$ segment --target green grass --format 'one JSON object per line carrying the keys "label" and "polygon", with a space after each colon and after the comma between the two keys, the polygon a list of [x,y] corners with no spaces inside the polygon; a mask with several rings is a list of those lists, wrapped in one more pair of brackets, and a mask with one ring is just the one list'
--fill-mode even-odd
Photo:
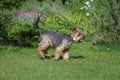
{"label": "green grass", "polygon": [[[98,45],[92,46],[91,43],[85,42],[80,44],[74,45],[71,47],[70,52],[71,57],[69,61],[65,61],[61,59],[57,61],[55,61],[51,59],[45,59],[43,60],[39,59],[36,48],[26,48],[20,47],[4,46],[0,46],[0,80],[119,80],[120,78],[120,46],[112,45]],[[54,50],[52,50],[48,51],[52,54],[54,54]]]}

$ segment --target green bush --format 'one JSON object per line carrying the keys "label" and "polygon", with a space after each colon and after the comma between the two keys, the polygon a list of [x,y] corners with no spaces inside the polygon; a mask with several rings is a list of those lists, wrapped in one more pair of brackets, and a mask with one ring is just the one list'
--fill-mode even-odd
{"label": "green bush", "polygon": [[10,27],[11,19],[10,21],[11,17],[10,14],[11,16],[12,12],[8,10],[0,10],[0,41],[5,40],[7,40],[7,30],[9,25]]}
{"label": "green bush", "polygon": [[39,36],[39,32],[33,28],[32,24],[24,23],[18,23],[14,24],[10,29],[9,27],[8,34],[8,39],[12,41],[16,41],[19,43],[17,44],[23,45],[30,44],[28,45],[36,46],[37,42],[38,44]]}
{"label": "green bush", "polygon": [[7,9],[11,10],[15,8],[19,8],[25,1],[26,0],[0,0],[0,9],[3,9],[1,10],[6,9]]}
{"label": "green bush", "polygon": [[[92,6],[89,11],[90,11],[91,15],[90,19],[92,23],[95,27],[96,28],[96,32],[95,36],[98,32],[98,36],[101,36],[101,39],[106,42],[112,42],[118,40],[120,40],[120,36],[119,38],[120,34],[120,1],[118,0],[103,0],[105,1],[101,0],[95,0],[92,5]],[[99,38],[96,37],[99,42]]]}
{"label": "green bush", "polygon": [[46,26],[47,25],[51,25],[48,27],[46,28],[50,28],[49,27],[52,26],[53,31],[54,29],[58,31],[59,32],[65,33],[66,34],[70,33],[71,29],[74,27],[78,27],[82,28],[84,33],[87,35],[93,33],[95,28],[92,26],[89,20],[89,17],[84,16],[80,15],[77,11],[73,13],[70,11],[66,11],[65,13],[64,11],[62,15],[56,15],[47,17],[47,19],[44,25]]}
{"label": "green bush", "polygon": [[[7,13],[7,16],[10,16],[10,19],[4,20],[7,19],[3,16],[1,16],[1,18],[3,18],[0,24],[1,25],[4,27],[4,35],[0,35],[1,40],[5,35],[6,39],[7,37],[7,41],[10,41],[16,44],[17,43],[21,45],[24,45],[24,43],[30,44],[31,45],[36,46],[39,40],[39,32],[33,28],[32,22],[33,23],[35,18],[36,18],[38,14],[42,14],[42,12],[44,16],[42,17],[40,22],[39,25],[41,29],[46,30],[50,30],[62,33],[63,34],[70,34],[73,27],[78,27],[82,28],[84,33],[87,35],[91,34],[96,31],[95,30],[95,29],[90,22],[90,17],[83,14],[87,11],[82,11],[80,10],[80,6],[82,6],[82,3],[78,3],[78,2],[82,2],[82,0],[77,1],[75,0],[75,2],[70,0],[71,1],[70,4],[67,4],[68,0],[66,2],[65,6],[61,5],[61,2],[56,0],[52,7],[50,4],[50,1],[48,0],[46,0],[40,3],[36,0],[34,1],[30,0],[25,2],[23,0],[24,4],[23,3],[21,7],[19,5],[19,9],[16,9],[12,7],[13,11],[8,10],[5,12],[6,13],[0,12],[4,14],[1,15],[5,15],[7,12],[7,11],[11,13],[9,15]],[[1,29],[0,33],[2,33],[3,34],[2,30],[2,26],[0,29]],[[10,3],[14,3],[14,0],[13,2]],[[78,5],[75,5],[76,4]],[[8,22],[5,22],[6,21]]]}

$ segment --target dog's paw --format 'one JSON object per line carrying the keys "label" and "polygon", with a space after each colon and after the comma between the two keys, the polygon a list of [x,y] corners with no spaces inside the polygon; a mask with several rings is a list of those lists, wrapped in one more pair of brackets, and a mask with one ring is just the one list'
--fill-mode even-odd
{"label": "dog's paw", "polygon": [[55,58],[51,58],[55,61],[59,60],[58,59],[54,57]]}

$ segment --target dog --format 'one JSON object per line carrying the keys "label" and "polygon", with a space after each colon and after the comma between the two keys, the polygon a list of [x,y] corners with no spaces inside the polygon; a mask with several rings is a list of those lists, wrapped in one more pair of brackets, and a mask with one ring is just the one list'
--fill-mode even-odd
{"label": "dog", "polygon": [[85,38],[85,36],[80,28],[75,28],[77,27],[72,28],[72,30],[71,34],[67,35],[65,35],[52,31],[44,31],[39,28],[38,24],[40,20],[40,16],[39,15],[35,21],[34,20],[33,26],[38,29],[39,29],[40,32],[40,36],[41,40],[39,44],[38,43],[38,47],[37,49],[39,53],[40,58],[45,58],[45,57],[49,58],[53,57],[49,54],[47,53],[49,52],[47,52],[50,47],[55,48],[56,48],[55,55],[53,59],[56,60],[58,60],[60,57],[61,52],[62,52],[64,53],[63,58],[64,60],[68,60],[70,58],[69,55],[69,50],[71,45],[75,42],[79,43],[80,42]]}

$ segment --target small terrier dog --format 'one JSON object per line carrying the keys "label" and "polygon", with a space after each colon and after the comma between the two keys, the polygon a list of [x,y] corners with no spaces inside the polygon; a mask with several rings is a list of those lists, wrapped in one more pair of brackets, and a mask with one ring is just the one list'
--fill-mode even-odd
{"label": "small terrier dog", "polygon": [[34,25],[35,29],[36,28],[40,30],[40,36],[41,40],[39,44],[37,49],[39,53],[40,57],[40,58],[44,58],[46,57],[51,58],[51,55],[47,53],[47,50],[51,47],[56,48],[55,55],[53,59],[56,60],[58,60],[60,57],[61,52],[62,52],[64,53],[63,58],[64,60],[68,60],[70,58],[69,55],[69,49],[72,43],[75,42],[81,42],[81,39],[82,41],[85,37],[84,34],[83,34],[81,29],[74,27],[72,30],[71,34],[67,35],[60,34],[56,32],[50,31],[44,31],[40,29],[39,29],[38,24],[40,20],[40,16],[38,16],[38,17],[35,21],[33,25]]}

